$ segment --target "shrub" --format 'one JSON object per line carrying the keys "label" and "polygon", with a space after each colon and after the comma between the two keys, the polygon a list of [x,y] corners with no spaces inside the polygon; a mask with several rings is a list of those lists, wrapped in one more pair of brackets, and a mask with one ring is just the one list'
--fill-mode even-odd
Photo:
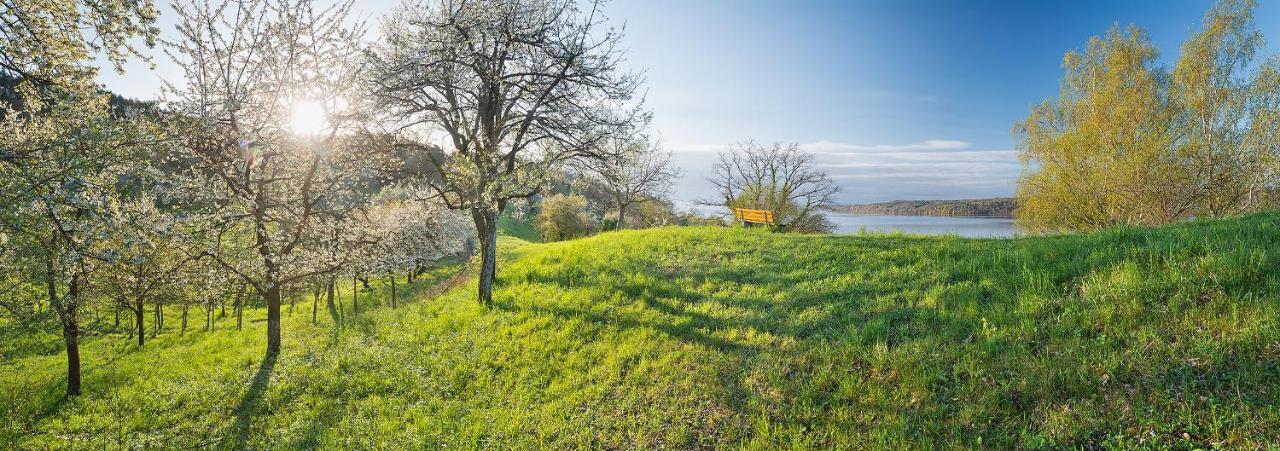
{"label": "shrub", "polygon": [[538,226],[544,241],[557,241],[571,239],[589,235],[596,230],[597,220],[586,211],[587,203],[585,197],[578,195],[568,195],[556,194],[542,199],[541,211],[538,217]]}

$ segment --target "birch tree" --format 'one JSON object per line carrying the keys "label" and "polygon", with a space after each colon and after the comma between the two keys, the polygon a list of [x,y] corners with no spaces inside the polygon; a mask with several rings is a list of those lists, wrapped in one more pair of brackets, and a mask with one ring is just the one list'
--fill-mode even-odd
{"label": "birch tree", "polygon": [[1015,126],[1020,155],[1027,168],[1018,182],[1019,207],[1015,214],[1023,227],[1032,230],[1073,230],[1097,228],[1116,223],[1139,224],[1160,224],[1191,214],[1194,208],[1188,192],[1183,192],[1185,175],[1179,162],[1173,157],[1173,130],[1169,125],[1174,113],[1166,99],[1169,81],[1168,72],[1157,66],[1158,51],[1141,28],[1115,26],[1102,37],[1092,37],[1084,50],[1068,52],[1063,61],[1064,71],[1059,97],[1034,106],[1030,116]]}
{"label": "birch tree", "polygon": [[1216,217],[1254,210],[1262,206],[1268,191],[1277,187],[1276,164],[1280,151],[1280,102],[1280,88],[1276,83],[1276,75],[1280,70],[1280,61],[1274,56],[1255,65],[1256,58],[1265,47],[1264,35],[1253,26],[1256,0],[1233,0],[1219,2],[1206,14],[1202,30],[1183,43],[1180,57],[1172,72],[1169,97],[1179,114],[1171,125],[1180,133],[1175,145],[1179,157],[1193,162],[1186,170],[1189,176],[1189,201],[1196,204],[1196,215]]}
{"label": "birch tree", "polygon": [[1257,2],[1249,0],[1223,0],[1207,12],[1202,29],[1187,39],[1172,70],[1158,65],[1158,51],[1140,27],[1114,27],[1103,36],[1091,38],[1084,49],[1066,53],[1059,96],[1039,104],[1014,129],[1025,170],[1019,181],[1017,219],[1026,230],[1045,232],[1089,230],[1118,224],[1158,225],[1191,218],[1222,217],[1272,206],[1280,179],[1280,59],[1275,54],[1258,60],[1265,48],[1263,37],[1254,25],[1253,12]]}

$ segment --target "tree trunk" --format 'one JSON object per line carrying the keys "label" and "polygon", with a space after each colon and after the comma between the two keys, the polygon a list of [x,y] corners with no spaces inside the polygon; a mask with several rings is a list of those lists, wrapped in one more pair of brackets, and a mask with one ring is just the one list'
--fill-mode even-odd
{"label": "tree trunk", "polygon": [[142,300],[138,298],[136,305],[136,310],[134,310],[136,322],[136,327],[138,336],[137,338],[139,348],[145,345],[145,324],[144,320],[145,316],[145,307]]}
{"label": "tree trunk", "polygon": [[73,328],[71,331],[64,331],[64,340],[66,341],[68,369],[67,396],[77,396],[81,394],[81,373],[80,356],[78,346],[78,331]]}
{"label": "tree trunk", "polygon": [[345,307],[341,300],[341,295],[340,291],[336,286],[336,280],[334,286],[335,296],[337,304],[338,312],[338,316],[340,320],[345,320]]}
{"label": "tree trunk", "polygon": [[312,318],[311,318],[313,325],[317,325],[317,316],[318,306],[319,290],[313,288],[313,299]]}
{"label": "tree trunk", "polygon": [[478,301],[487,308],[492,304],[492,286],[496,277],[496,243],[498,210],[478,209],[472,209],[472,215],[480,239],[481,255],[481,263],[480,276],[478,282]]}
{"label": "tree trunk", "polygon": [[181,319],[180,335],[185,335],[185,331],[187,327],[187,323],[189,306],[184,304],[182,308]]}
{"label": "tree trunk", "polygon": [[615,230],[623,230],[625,227],[625,219],[626,205],[620,201],[618,203],[618,218]]}
{"label": "tree trunk", "polygon": [[331,277],[326,286],[327,290],[327,307],[332,311],[336,311],[335,296],[336,298],[336,289],[335,287],[336,283],[333,277]]}
{"label": "tree trunk", "polygon": [[68,292],[70,300],[67,317],[71,320],[64,322],[64,338],[67,344],[68,364],[68,381],[67,392],[68,396],[78,396],[81,392],[81,372],[80,355],[78,345],[78,324],[76,320],[77,310],[80,302],[79,295],[80,275],[77,271],[72,277]]}
{"label": "tree trunk", "polygon": [[155,338],[160,332],[163,325],[162,303],[156,302],[153,310],[154,314],[153,329],[153,333],[152,337]]}
{"label": "tree trunk", "polygon": [[267,331],[268,335],[267,346],[267,355],[277,355],[281,347],[281,294],[279,284],[271,278],[268,279],[269,287],[264,295],[265,300],[267,304]]}
{"label": "tree trunk", "polygon": [[[63,337],[67,355],[67,379],[66,396],[78,396],[81,392],[81,372],[78,339],[79,334],[77,316],[80,274],[76,272],[71,279],[67,299],[58,299],[55,267],[52,258],[46,260],[46,287],[50,304],[57,312],[62,327]],[[55,243],[57,237],[55,232]]]}
{"label": "tree trunk", "polygon": [[242,330],[243,310],[243,304],[247,295],[248,285],[242,285],[242,289],[236,299],[234,307],[234,311],[236,318],[236,330],[238,331]]}
{"label": "tree trunk", "polygon": [[358,272],[353,274],[352,284],[353,290],[353,314],[358,314]]}
{"label": "tree trunk", "polygon": [[390,276],[390,291],[392,307],[395,308],[397,307],[396,288],[396,279],[394,273]]}

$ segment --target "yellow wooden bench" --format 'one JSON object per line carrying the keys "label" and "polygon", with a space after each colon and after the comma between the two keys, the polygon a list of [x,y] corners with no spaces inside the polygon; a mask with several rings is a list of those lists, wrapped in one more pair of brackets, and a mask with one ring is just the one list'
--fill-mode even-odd
{"label": "yellow wooden bench", "polygon": [[733,208],[734,220],[740,222],[745,226],[749,226],[753,224],[757,224],[773,226],[777,225],[774,212],[769,210],[757,210],[753,209]]}

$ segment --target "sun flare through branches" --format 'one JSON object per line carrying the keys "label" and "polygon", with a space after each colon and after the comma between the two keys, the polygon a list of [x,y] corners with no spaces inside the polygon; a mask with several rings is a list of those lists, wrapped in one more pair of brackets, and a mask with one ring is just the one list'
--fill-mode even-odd
{"label": "sun flare through branches", "polygon": [[289,127],[291,132],[300,136],[311,137],[317,136],[327,130],[330,126],[324,106],[317,102],[309,100],[299,100],[294,103],[291,110]]}

